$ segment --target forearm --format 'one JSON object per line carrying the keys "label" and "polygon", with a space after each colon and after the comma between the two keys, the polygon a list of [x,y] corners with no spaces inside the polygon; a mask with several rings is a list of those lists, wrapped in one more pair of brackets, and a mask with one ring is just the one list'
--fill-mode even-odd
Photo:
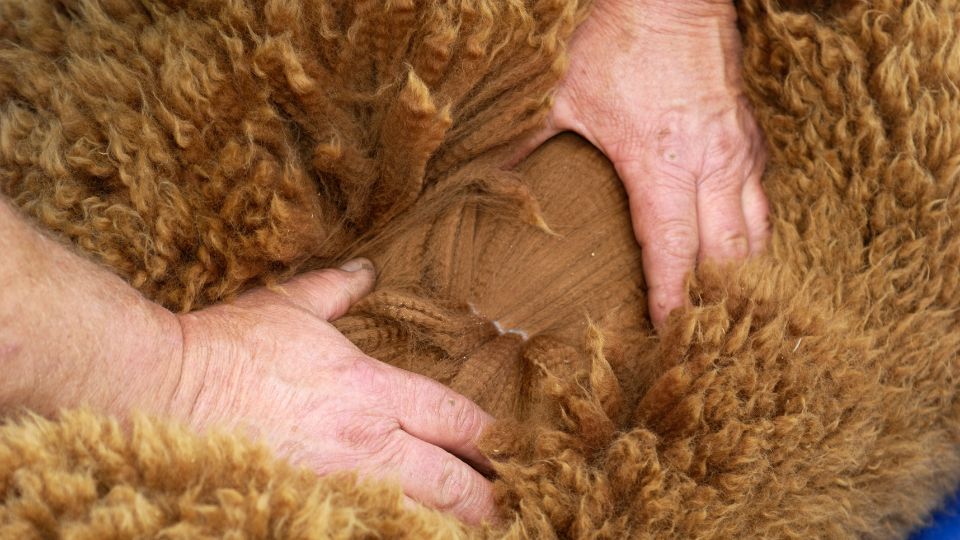
{"label": "forearm", "polygon": [[[720,87],[740,92],[743,86],[741,62],[742,48],[737,25],[737,13],[732,0],[595,0],[590,20],[579,29],[572,46],[576,50],[577,38],[587,31],[606,35],[607,41],[617,44],[617,57],[628,59],[620,69],[643,74],[640,83],[661,89],[660,102],[679,102],[690,99],[691,95],[674,93],[663,82],[669,75],[683,68],[684,77],[695,80],[699,87],[715,92]],[[596,50],[585,54],[599,54]]]}
{"label": "forearm", "polygon": [[179,324],[172,314],[147,300],[116,276],[79,256],[64,246],[34,229],[0,196],[0,413],[22,406],[49,416],[63,407],[89,406],[97,410],[122,415],[134,407],[162,413],[163,405],[176,389],[179,367]]}

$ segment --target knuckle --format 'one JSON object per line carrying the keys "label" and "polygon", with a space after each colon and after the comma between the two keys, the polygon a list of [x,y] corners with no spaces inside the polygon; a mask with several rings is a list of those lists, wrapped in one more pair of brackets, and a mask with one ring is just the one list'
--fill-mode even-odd
{"label": "knuckle", "polygon": [[735,127],[727,126],[721,126],[711,140],[716,153],[729,156],[747,148],[748,147],[745,135],[742,130]]}
{"label": "knuckle", "polygon": [[358,354],[352,355],[346,360],[347,364],[347,373],[346,377],[351,387],[361,395],[373,396],[382,395],[384,388],[384,381],[385,375],[383,366],[379,365],[375,362],[364,356]]}
{"label": "knuckle", "polygon": [[438,481],[436,506],[439,511],[450,511],[460,507],[470,501],[474,486],[473,479],[467,466],[457,460],[451,458],[446,460],[443,465],[441,474]]}
{"label": "knuckle", "polygon": [[360,454],[381,456],[390,454],[389,450],[396,440],[394,433],[399,430],[399,425],[395,422],[382,417],[370,415],[345,415],[336,422],[335,433],[336,440],[348,450]]}
{"label": "knuckle", "polygon": [[320,296],[319,301],[326,302],[333,311],[344,311],[350,307],[352,301],[347,279],[341,270],[327,270],[322,273],[318,284],[323,284],[318,290]]}
{"label": "knuckle", "polygon": [[696,257],[699,247],[697,232],[692,224],[684,220],[668,220],[660,223],[659,227],[653,232],[653,236],[650,240],[652,247],[668,257],[676,259],[691,259]]}
{"label": "knuckle", "polygon": [[410,457],[407,452],[407,448],[403,443],[401,437],[397,436],[400,431],[395,431],[384,436],[378,446],[375,454],[374,461],[381,471],[388,472],[398,471],[405,467],[409,466],[408,462]]}
{"label": "knuckle", "polygon": [[342,311],[349,307],[350,297],[344,286],[343,280],[337,275],[338,270],[327,269],[295,278],[291,282],[280,287],[278,291],[286,301],[311,313],[315,313],[318,307],[321,312],[333,312]]}
{"label": "knuckle", "polygon": [[438,412],[442,418],[446,418],[448,423],[449,428],[453,433],[468,436],[472,436],[480,431],[482,420],[480,413],[476,408],[464,398],[458,396],[448,395],[443,397]]}
{"label": "knuckle", "polygon": [[735,232],[726,235],[722,242],[723,249],[732,257],[738,259],[746,258],[749,252],[749,241],[745,235],[739,232]]}
{"label": "knuckle", "polygon": [[310,276],[309,283],[309,289],[315,294],[328,296],[340,289],[340,281],[336,274],[337,270],[328,269],[317,272]]}
{"label": "knuckle", "polygon": [[697,183],[701,196],[714,199],[732,199],[740,194],[745,183],[743,175],[737,170],[743,168],[734,158],[724,157],[709,161],[705,167],[705,173],[700,176]]}
{"label": "knuckle", "polygon": [[747,177],[757,166],[757,156],[754,145],[748,137],[740,130],[728,128],[719,128],[715,134],[709,139],[704,155],[703,170],[696,184],[702,188],[721,193],[741,190]]}

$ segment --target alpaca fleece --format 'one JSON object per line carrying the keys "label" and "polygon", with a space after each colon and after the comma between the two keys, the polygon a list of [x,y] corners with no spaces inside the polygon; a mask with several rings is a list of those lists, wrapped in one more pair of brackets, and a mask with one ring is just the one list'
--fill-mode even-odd
{"label": "alpaca fleece", "polygon": [[350,476],[317,477],[279,462],[254,443],[226,434],[200,437],[158,420],[137,420],[129,433],[90,413],[65,413],[56,420],[11,415],[0,428],[0,537],[172,537],[647,538],[901,538],[920,523],[960,481],[960,230],[960,1],[813,2],[739,1],[746,85],[772,154],[763,185],[770,196],[774,237],[770,254],[735,269],[705,265],[690,279],[691,308],[673,316],[659,338],[646,321],[644,283],[622,187],[609,163],[576,135],[558,136],[511,172],[498,167],[514,143],[539,125],[565,63],[564,45],[589,6],[572,0],[339,1],[335,0],[0,0],[0,188],[28,215],[124,277],[147,296],[175,310],[193,310],[253,286],[360,255],[372,257],[380,270],[376,291],[335,324],[373,357],[433,377],[472,398],[500,419],[482,445],[495,464],[501,522],[474,530],[435,510],[406,507],[396,486],[359,483]]}

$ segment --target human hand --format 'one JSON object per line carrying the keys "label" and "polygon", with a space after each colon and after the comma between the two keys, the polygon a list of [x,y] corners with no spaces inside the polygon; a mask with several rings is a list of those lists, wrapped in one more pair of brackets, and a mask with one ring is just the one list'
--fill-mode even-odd
{"label": "human hand", "polygon": [[557,89],[545,129],[526,142],[511,162],[515,163],[559,131],[576,131],[605,153],[614,165],[627,191],[636,238],[641,245],[651,318],[658,327],[672,310],[686,302],[685,277],[699,260],[735,261],[763,250],[769,238],[768,205],[760,180],[767,159],[762,135],[742,90],[740,37],[736,25],[736,12],[730,0],[595,0],[594,11],[575,34],[571,43],[569,71]]}
{"label": "human hand", "polygon": [[215,426],[243,428],[260,437],[282,455],[321,474],[354,469],[371,478],[398,480],[409,497],[476,524],[493,513],[492,484],[466,462],[485,469],[489,464],[476,448],[476,442],[492,418],[467,399],[430,379],[383,364],[363,354],[329,323],[372,289],[375,274],[370,262],[357,259],[340,270],[331,269],[302,275],[283,285],[281,293],[261,288],[244,294],[234,302],[179,316],[183,332],[183,378],[169,408],[172,415],[186,417],[197,430]]}

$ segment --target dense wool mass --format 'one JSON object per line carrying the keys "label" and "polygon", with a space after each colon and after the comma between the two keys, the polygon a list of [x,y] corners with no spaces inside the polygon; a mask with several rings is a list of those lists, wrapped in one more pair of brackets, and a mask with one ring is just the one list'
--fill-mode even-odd
{"label": "dense wool mass", "polygon": [[[546,92],[561,72],[560,50],[581,10],[569,1],[455,1],[442,3],[361,1],[80,1],[0,2],[0,92],[2,109],[0,186],[21,208],[170,308],[188,310],[227,297],[254,283],[289,276],[311,259],[322,266],[342,258],[352,244],[379,231],[437,181],[536,126],[546,104]],[[522,186],[469,180],[477,190],[522,191]]]}
{"label": "dense wool mass", "polygon": [[336,326],[373,357],[433,377],[467,395],[501,419],[483,446],[496,465],[501,524],[473,530],[436,511],[405,508],[397,488],[299,472],[242,439],[196,435],[143,419],[128,436],[107,420],[76,412],[58,419],[8,418],[0,429],[0,537],[148,535],[319,537],[657,538],[902,537],[922,522],[960,479],[960,230],[960,2],[953,0],[818,2],[747,0],[738,3],[745,48],[745,79],[772,156],[764,184],[771,200],[774,237],[771,253],[739,269],[702,267],[689,283],[693,307],[672,318],[659,338],[646,322],[644,284],[622,189],[609,163],[581,139],[561,135],[511,172],[498,167],[511,144],[538,126],[565,63],[564,45],[589,6],[574,0],[164,0],[0,0],[0,189],[26,212],[169,308],[190,311],[246,289],[361,254],[373,258],[381,272],[376,290]]}

